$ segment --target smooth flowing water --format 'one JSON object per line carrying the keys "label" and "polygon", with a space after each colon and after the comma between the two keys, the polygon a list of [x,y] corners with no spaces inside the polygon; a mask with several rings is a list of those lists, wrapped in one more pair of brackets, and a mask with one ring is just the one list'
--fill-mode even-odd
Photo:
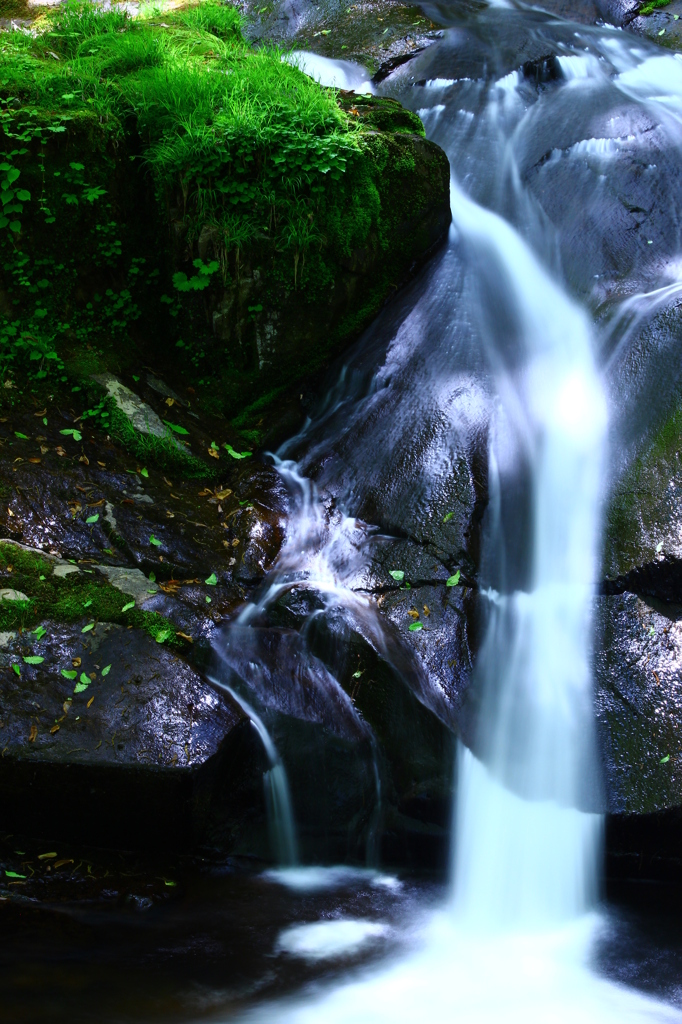
{"label": "smooth flowing water", "polygon": [[[607,919],[598,913],[603,801],[593,722],[591,604],[599,569],[602,506],[609,472],[646,429],[654,389],[661,409],[679,382],[679,372],[661,366],[675,339],[664,335],[644,353],[641,328],[681,288],[680,238],[674,233],[650,239],[651,222],[644,225],[626,275],[606,250],[624,245],[611,201],[635,165],[652,195],[666,194],[682,139],[682,59],[614,30],[577,27],[526,9],[495,8],[465,27],[455,21],[443,40],[389,79],[384,89],[420,113],[429,135],[445,149],[452,163],[452,226],[446,248],[362,340],[310,424],[279,453],[278,464],[297,508],[284,551],[261,601],[241,614],[239,641],[284,589],[309,590],[354,622],[388,661],[395,655],[373,600],[362,593],[377,534],[355,515],[369,492],[384,489],[387,503],[428,507],[453,465],[461,437],[487,432],[488,492],[480,579],[486,626],[472,681],[477,719],[459,753],[450,902],[441,911],[416,918],[398,959],[328,988],[254,1010],[249,1019],[287,1021],[438,1022],[612,1022],[678,1020],[680,1012],[597,976],[590,967],[591,950]],[[344,944],[340,934],[313,922],[296,933],[300,955],[310,957],[330,943],[336,956]],[[331,712],[345,716],[349,732],[367,730],[333,677],[317,675]],[[445,715],[449,709],[441,688],[414,669],[421,700]],[[224,658],[234,668],[239,660],[228,633]],[[348,919],[349,945],[360,934]],[[448,23],[448,7],[441,5],[437,17]],[[267,705],[265,688],[252,684]]]}

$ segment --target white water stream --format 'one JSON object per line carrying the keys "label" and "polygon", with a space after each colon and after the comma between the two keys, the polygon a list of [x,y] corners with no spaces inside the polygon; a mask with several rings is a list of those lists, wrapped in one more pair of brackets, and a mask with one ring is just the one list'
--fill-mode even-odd
{"label": "white water stream", "polygon": [[[463,258],[468,281],[466,319],[484,358],[494,398],[490,445],[489,502],[484,560],[489,575],[487,632],[477,662],[475,685],[481,698],[480,728],[473,750],[460,750],[450,906],[415,923],[411,934],[401,936],[404,951],[391,963],[365,970],[348,980],[252,1011],[248,1020],[332,1024],[399,1024],[426,1020],[433,1024],[621,1024],[680,1020],[680,1012],[596,975],[590,968],[591,948],[607,921],[597,913],[602,834],[601,797],[593,727],[590,610],[600,546],[600,512],[608,419],[606,390],[595,360],[596,337],[587,313],[562,287],[552,239],[516,171],[514,143],[530,115],[519,92],[520,77],[516,72],[492,83],[471,83],[479,102],[475,118],[447,96],[457,80],[435,76],[423,86],[424,105],[419,108],[429,132],[462,166],[461,151],[467,149],[466,180],[452,185],[453,224],[449,246]],[[681,62],[674,56],[655,57],[613,33],[590,37],[594,52],[562,56],[563,90],[583,90],[608,84],[642,105],[663,107],[669,131],[682,110]],[[330,520],[316,503],[314,490],[304,488],[300,515],[283,554],[283,569],[358,609],[369,603],[349,589],[362,559],[362,525],[339,516]],[[519,463],[528,467],[530,546],[518,565],[517,534],[505,520],[505,491]],[[441,261],[431,293],[439,315],[454,323],[463,292],[444,283],[448,260]],[[431,336],[432,368],[452,372],[446,333],[441,330]],[[478,160],[485,158],[491,205],[470,198]],[[312,921],[310,934],[298,927],[294,941],[312,957],[327,932]],[[609,147],[592,146],[591,155],[608,162]],[[396,341],[385,362],[402,358]],[[286,463],[282,472],[295,477],[297,467]]]}

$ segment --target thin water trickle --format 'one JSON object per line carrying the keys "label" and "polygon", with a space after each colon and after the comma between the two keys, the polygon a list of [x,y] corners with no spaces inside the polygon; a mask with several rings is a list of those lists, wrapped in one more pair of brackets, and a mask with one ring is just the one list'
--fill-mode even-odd
{"label": "thin water trickle", "polygon": [[261,741],[270,765],[269,769],[264,773],[263,781],[270,840],[277,864],[287,867],[294,867],[298,862],[298,846],[295,823],[287,774],[279,753],[263,721],[250,704],[233,688],[215,678],[210,681],[228,692],[249,718]]}

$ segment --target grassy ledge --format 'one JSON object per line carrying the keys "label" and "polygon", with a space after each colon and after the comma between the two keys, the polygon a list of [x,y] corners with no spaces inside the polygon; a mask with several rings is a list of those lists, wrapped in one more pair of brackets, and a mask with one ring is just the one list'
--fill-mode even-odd
{"label": "grassy ledge", "polygon": [[[175,381],[217,394],[213,410],[232,418],[272,388],[286,384],[365,324],[427,244],[415,242],[434,196],[447,207],[447,160],[424,140],[422,123],[392,100],[346,99],[307,78],[274,47],[251,48],[241,36],[240,16],[232,6],[209,0],[171,11],[146,8],[134,19],[115,3],[108,8],[71,0],[37,18],[28,30],[0,31],[0,375],[23,373],[62,382],[78,370],[124,372],[147,362],[164,368]],[[419,167],[415,139],[429,158]]]}

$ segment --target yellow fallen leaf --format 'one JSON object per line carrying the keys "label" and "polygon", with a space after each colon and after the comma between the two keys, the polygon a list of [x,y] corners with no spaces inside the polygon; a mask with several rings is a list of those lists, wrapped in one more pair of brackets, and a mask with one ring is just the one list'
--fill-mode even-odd
{"label": "yellow fallen leaf", "polygon": [[31,727],[29,735],[29,742],[34,742],[38,733],[38,728],[34,723]]}
{"label": "yellow fallen leaf", "polygon": [[50,734],[55,734],[58,730],[59,732],[60,727],[57,723],[50,730]]}

